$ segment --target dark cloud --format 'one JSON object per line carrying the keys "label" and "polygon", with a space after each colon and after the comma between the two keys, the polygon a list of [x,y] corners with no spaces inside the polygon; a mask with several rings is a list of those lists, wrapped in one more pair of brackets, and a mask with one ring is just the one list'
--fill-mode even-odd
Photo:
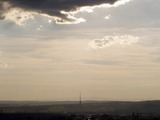
{"label": "dark cloud", "polygon": [[[8,13],[12,11],[14,9],[20,9],[24,11],[30,12],[34,12],[40,14],[45,14],[49,16],[54,18],[57,22],[61,23],[66,22],[73,22],[77,19],[66,13],[70,12],[79,10],[79,8],[87,6],[92,6],[104,4],[112,4],[119,0],[1,0],[0,3],[0,19],[4,19],[6,17],[6,13]],[[61,13],[61,11],[67,12],[65,13]],[[20,17],[17,17],[17,19],[20,19]]]}

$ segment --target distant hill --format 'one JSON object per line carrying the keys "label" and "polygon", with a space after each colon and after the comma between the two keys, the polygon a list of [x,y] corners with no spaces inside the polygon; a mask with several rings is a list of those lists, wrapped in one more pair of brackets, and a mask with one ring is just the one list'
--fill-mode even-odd
{"label": "distant hill", "polygon": [[46,105],[50,105],[65,104],[76,104],[80,102],[74,101],[0,101],[0,107],[8,107],[12,106],[10,107],[16,106],[14,107],[19,106],[31,106]]}
{"label": "distant hill", "polygon": [[36,102],[26,102],[12,102],[14,101],[7,102],[1,101],[0,104],[0,108],[1,112],[8,113],[40,113],[64,113],[101,113],[120,114],[132,114],[134,111],[134,113],[149,114],[156,114],[160,115],[160,101],[143,101],[139,102],[121,101],[107,101],[109,102],[101,101],[86,101],[81,104],[80,104],[77,102]]}

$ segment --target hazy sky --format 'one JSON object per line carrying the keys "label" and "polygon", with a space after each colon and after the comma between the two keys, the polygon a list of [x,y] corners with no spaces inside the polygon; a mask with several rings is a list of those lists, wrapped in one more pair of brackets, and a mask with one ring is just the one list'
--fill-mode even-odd
{"label": "hazy sky", "polygon": [[137,100],[160,99],[160,33],[160,0],[75,0],[49,0],[0,0],[0,100],[79,100],[79,92],[81,91],[83,100]]}

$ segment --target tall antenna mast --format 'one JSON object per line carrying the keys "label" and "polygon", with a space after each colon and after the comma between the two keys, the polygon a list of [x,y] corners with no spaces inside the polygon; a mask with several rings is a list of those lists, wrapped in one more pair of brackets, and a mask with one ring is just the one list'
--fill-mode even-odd
{"label": "tall antenna mast", "polygon": [[82,104],[81,91],[80,93],[79,100],[79,104]]}

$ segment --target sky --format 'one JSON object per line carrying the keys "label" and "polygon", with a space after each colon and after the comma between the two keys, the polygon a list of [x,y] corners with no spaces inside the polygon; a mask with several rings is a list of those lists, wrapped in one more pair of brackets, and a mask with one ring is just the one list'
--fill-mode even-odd
{"label": "sky", "polygon": [[160,13],[160,0],[75,0],[0,0],[0,100],[35,100],[42,101],[46,100],[53,101],[75,101],[79,100],[79,93],[81,92],[82,96],[82,100],[129,100],[133,101],[146,100],[160,100],[160,73],[159,75],[160,67]]}

